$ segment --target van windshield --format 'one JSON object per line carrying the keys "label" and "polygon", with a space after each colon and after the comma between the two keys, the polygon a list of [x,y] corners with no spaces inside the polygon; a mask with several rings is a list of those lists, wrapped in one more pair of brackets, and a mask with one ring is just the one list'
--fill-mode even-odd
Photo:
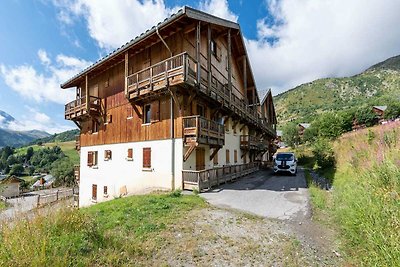
{"label": "van windshield", "polygon": [[293,154],[285,153],[280,153],[282,154],[277,154],[276,159],[276,160],[281,161],[292,161],[294,157],[293,158]]}

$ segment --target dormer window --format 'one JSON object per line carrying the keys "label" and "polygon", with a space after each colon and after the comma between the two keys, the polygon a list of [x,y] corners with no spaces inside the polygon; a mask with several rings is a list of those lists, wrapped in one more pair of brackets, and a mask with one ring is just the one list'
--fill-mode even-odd
{"label": "dormer window", "polygon": [[214,56],[217,56],[217,45],[215,40],[211,40],[210,44],[211,52]]}

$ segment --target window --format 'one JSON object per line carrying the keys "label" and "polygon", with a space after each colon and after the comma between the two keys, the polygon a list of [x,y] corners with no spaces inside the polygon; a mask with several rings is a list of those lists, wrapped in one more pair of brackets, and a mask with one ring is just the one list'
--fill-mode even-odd
{"label": "window", "polygon": [[104,196],[108,196],[108,187],[106,186],[104,186],[103,191]]}
{"label": "window", "polygon": [[111,159],[112,158],[112,154],[111,150],[105,150],[104,153],[104,160],[106,160],[106,161]]}
{"label": "window", "polygon": [[213,159],[213,163],[214,165],[218,165],[218,152],[217,152],[214,157]]}
{"label": "window", "polygon": [[98,152],[96,151],[89,151],[88,154],[87,164],[89,167],[93,167],[97,166],[98,160]]}
{"label": "window", "polygon": [[130,147],[127,151],[127,160],[128,160],[132,161],[133,159],[133,149],[131,148]]}
{"label": "window", "polygon": [[143,148],[143,168],[151,168],[151,148]]}
{"label": "window", "polygon": [[161,101],[157,100],[153,102],[152,101],[151,108],[151,122],[156,122],[160,120],[160,102]]}
{"label": "window", "polygon": [[92,124],[91,133],[98,133],[99,127],[99,125],[97,121],[96,120],[92,120]]}
{"label": "window", "polygon": [[106,121],[107,125],[109,123],[112,123],[112,115],[111,114],[107,114]]}
{"label": "window", "polygon": [[215,40],[211,40],[210,42],[210,46],[211,52],[214,56],[217,56],[217,45]]}
{"label": "window", "polygon": [[237,159],[238,161],[237,156],[237,150],[234,150],[234,163],[237,163]]}
{"label": "window", "polygon": [[146,124],[150,123],[151,121],[151,105],[149,104],[147,105],[145,105],[144,108],[144,119],[143,123]]}
{"label": "window", "polygon": [[96,184],[92,184],[92,200],[97,200],[97,186]]}
{"label": "window", "polygon": [[226,163],[229,164],[230,162],[230,153],[229,149],[226,149]]}
{"label": "window", "polygon": [[205,117],[205,109],[203,105],[198,104],[197,107],[197,114],[201,116]]}

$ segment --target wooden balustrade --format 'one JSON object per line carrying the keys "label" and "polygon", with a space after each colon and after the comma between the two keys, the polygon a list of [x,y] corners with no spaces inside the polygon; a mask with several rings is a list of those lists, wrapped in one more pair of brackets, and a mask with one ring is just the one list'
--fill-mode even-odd
{"label": "wooden balustrade", "polygon": [[[128,99],[133,101],[140,99],[141,96],[167,88],[167,86],[172,86],[182,84],[187,84],[191,86],[198,86],[199,91],[222,104],[224,108],[231,110],[249,123],[269,133],[270,135],[275,136],[276,133],[274,128],[263,120],[255,107],[250,106],[244,95],[232,84],[232,89],[228,89],[228,79],[218,68],[213,65],[211,67],[211,87],[208,86],[208,70],[202,63],[198,69],[196,60],[191,57],[188,53],[184,52],[155,64],[149,67],[127,76],[127,85]],[[198,71],[200,71],[200,84],[196,83]]]}
{"label": "wooden balustrade", "polygon": [[224,126],[214,121],[210,120],[198,115],[194,116],[183,117],[183,129],[184,141],[186,145],[195,143],[202,144],[219,146],[223,146],[225,142],[225,133]]}
{"label": "wooden balustrade", "polygon": [[66,104],[65,107],[65,119],[68,120],[78,120],[85,116],[86,115],[99,115],[101,112],[101,99],[98,97],[93,96],[89,96],[89,107],[87,107],[86,100],[86,96],[83,96]]}
{"label": "wooden balustrade", "polygon": [[211,189],[212,187],[219,186],[220,184],[228,182],[250,174],[258,170],[259,170],[259,162],[251,162],[251,163],[235,165],[231,165],[198,171],[188,170],[182,170],[182,185],[183,189],[193,190],[195,189],[201,191],[205,189]]}

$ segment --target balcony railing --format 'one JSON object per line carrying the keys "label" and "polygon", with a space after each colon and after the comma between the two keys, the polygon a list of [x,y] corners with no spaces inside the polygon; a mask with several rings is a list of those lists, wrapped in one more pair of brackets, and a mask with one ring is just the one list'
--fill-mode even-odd
{"label": "balcony railing", "polygon": [[[126,77],[127,81],[128,99],[134,100],[153,92],[161,90],[173,85],[186,84],[193,86],[197,85],[201,93],[207,95],[211,98],[220,103],[224,108],[228,109],[247,121],[249,123],[258,127],[272,135],[276,134],[275,129],[263,119],[261,119],[259,113],[255,107],[250,106],[244,95],[232,84],[229,89],[227,77],[214,65],[211,66],[211,83],[209,88],[208,83],[208,71],[206,67],[202,65],[198,69],[197,61],[191,57],[188,53],[185,52],[169,58],[137,72]],[[200,74],[200,83],[196,82],[199,70]]]}
{"label": "balcony railing", "polygon": [[146,94],[151,91],[155,91],[164,88],[168,85],[175,85],[181,83],[188,82],[188,78],[191,77],[193,83],[196,75],[196,65],[195,60],[186,53],[181,53],[181,54],[174,56],[128,76],[127,79],[128,93],[130,99]]}
{"label": "balcony railing", "polygon": [[257,150],[262,151],[267,150],[269,146],[269,142],[267,142],[267,141],[252,135],[241,135],[240,139],[240,143],[241,149],[248,150]]}
{"label": "balcony railing", "polygon": [[214,121],[210,120],[198,115],[194,116],[183,117],[183,128],[184,140],[185,144],[195,143],[211,145],[219,146],[223,146],[225,142],[225,135],[224,126]]}
{"label": "balcony railing", "polygon": [[182,173],[183,189],[193,190],[195,189],[201,191],[205,189],[210,189],[223,183],[225,183],[252,173],[258,170],[260,165],[258,162],[253,162],[245,164],[232,165],[220,167],[204,170],[199,171],[187,170],[183,170]]}
{"label": "balcony railing", "polygon": [[87,107],[86,100],[86,96],[85,96],[78,98],[65,105],[65,119],[70,120],[76,120],[81,119],[83,116],[88,115],[92,115],[90,114],[96,115],[100,114],[101,110],[101,99],[97,97],[93,96],[89,96],[89,107]]}

